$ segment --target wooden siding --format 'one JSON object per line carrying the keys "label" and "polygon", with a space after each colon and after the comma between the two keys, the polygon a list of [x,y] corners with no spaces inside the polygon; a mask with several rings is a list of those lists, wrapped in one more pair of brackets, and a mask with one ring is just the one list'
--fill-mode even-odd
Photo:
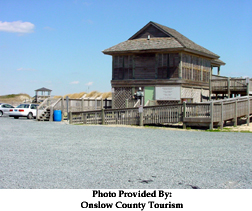
{"label": "wooden siding", "polygon": [[157,78],[160,79],[174,78],[178,78],[178,72],[180,60],[179,54],[178,53],[174,54],[176,53],[172,54],[157,54]]}
{"label": "wooden siding", "polygon": [[209,59],[205,59],[205,58],[183,53],[182,56],[182,79],[194,81],[199,81],[208,82],[210,78],[211,66],[211,62]]}
{"label": "wooden siding", "polygon": [[126,55],[119,55],[113,57],[113,65],[112,80],[117,80],[138,79],[161,79],[178,78],[179,65],[180,61],[180,56],[178,53],[164,54],[156,54],[148,54]]}
{"label": "wooden siding", "polygon": [[134,78],[137,79],[155,79],[155,71],[156,61],[155,54],[140,54],[135,56],[135,60],[134,61],[135,65],[134,74],[135,72]]}
{"label": "wooden siding", "polygon": [[137,36],[133,39],[145,38],[149,38],[148,37],[149,34],[151,38],[156,37],[168,37],[168,35],[167,35],[161,31],[157,29],[157,28],[152,25],[151,25],[144,30]]}
{"label": "wooden siding", "polygon": [[114,56],[113,59],[113,68],[112,79],[118,80],[127,79],[133,79],[133,56],[131,55],[126,55],[122,56],[123,55],[119,56]]}

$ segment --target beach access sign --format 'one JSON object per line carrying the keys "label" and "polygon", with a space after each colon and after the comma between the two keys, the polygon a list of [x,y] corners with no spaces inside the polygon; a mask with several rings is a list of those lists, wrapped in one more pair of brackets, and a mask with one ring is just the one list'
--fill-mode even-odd
{"label": "beach access sign", "polygon": [[179,86],[158,86],[156,87],[155,88],[155,100],[172,100],[176,101],[180,100],[181,96],[181,87]]}

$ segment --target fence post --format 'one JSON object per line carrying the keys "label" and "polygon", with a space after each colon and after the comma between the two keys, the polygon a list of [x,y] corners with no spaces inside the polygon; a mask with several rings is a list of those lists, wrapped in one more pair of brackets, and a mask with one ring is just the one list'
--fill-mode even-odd
{"label": "fence post", "polygon": [[72,124],[72,112],[69,112],[69,124]]}
{"label": "fence post", "polygon": [[237,127],[237,99],[235,102],[235,109],[234,114],[235,112],[234,122],[234,126]]}
{"label": "fence post", "polygon": [[248,76],[246,79],[247,89],[246,93],[248,97],[249,96],[250,86],[250,80]]}
{"label": "fence post", "polygon": [[50,120],[48,121],[53,121],[53,108],[54,107],[50,106]]}
{"label": "fence post", "polygon": [[128,99],[126,99],[125,102],[125,108],[128,108]]}
{"label": "fence post", "polygon": [[223,129],[223,102],[221,102],[221,115],[220,128]]}
{"label": "fence post", "polygon": [[107,109],[107,101],[108,101],[106,97],[105,99],[105,109]]}
{"label": "fence post", "polygon": [[247,126],[249,126],[250,122],[250,99],[248,94],[248,109],[247,113],[248,111],[247,116]]}
{"label": "fence post", "polygon": [[227,78],[228,92],[228,98],[230,98],[230,92],[231,94],[230,89],[230,77]]}
{"label": "fence post", "polygon": [[186,103],[184,100],[183,105],[183,120],[182,118],[183,124],[183,129],[186,129],[186,123],[184,122],[186,115]]}
{"label": "fence post", "polygon": [[67,120],[69,120],[69,98],[70,97],[66,96],[66,104],[67,116]]}
{"label": "fence post", "polygon": [[213,128],[213,103],[211,100],[210,105],[210,116],[211,122],[209,128],[211,131]]}
{"label": "fence post", "polygon": [[97,98],[95,98],[95,109],[93,110],[97,110]]}
{"label": "fence post", "polygon": [[91,99],[87,98],[87,110],[91,110],[90,107],[90,100]]}
{"label": "fence post", "polygon": [[100,103],[101,101],[101,109],[103,109],[103,99],[102,97]]}
{"label": "fence post", "polygon": [[103,107],[101,110],[102,124],[103,126],[105,123],[105,112]]}
{"label": "fence post", "polygon": [[139,126],[143,126],[143,112],[141,112],[140,115],[140,121]]}
{"label": "fence post", "polygon": [[209,101],[211,101],[212,89],[211,77],[209,80]]}
{"label": "fence post", "polygon": [[83,124],[87,124],[87,114],[85,113],[83,113],[83,117],[84,115],[83,120]]}
{"label": "fence post", "polygon": [[61,115],[61,121],[65,120],[64,119],[64,98],[62,95],[61,100],[61,112],[62,110]]}
{"label": "fence post", "polygon": [[84,98],[82,98],[81,101],[81,111],[84,111]]}

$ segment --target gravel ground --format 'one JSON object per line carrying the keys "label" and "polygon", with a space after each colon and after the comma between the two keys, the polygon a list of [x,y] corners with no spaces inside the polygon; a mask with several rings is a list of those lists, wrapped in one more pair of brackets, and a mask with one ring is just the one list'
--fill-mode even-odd
{"label": "gravel ground", "polygon": [[238,189],[252,189],[252,133],[218,132],[206,132],[169,130],[148,128],[93,126],[71,125],[60,122],[40,122],[21,118],[17,120],[3,116],[0,120],[0,189],[3,189],[88,189],[160,189],[190,189],[194,188],[209,189],[225,189],[229,188]]}

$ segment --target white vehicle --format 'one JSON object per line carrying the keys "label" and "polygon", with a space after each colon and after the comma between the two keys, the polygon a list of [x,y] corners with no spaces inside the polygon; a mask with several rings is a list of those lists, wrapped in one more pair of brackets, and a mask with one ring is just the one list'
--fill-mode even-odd
{"label": "white vehicle", "polygon": [[13,111],[14,106],[13,106],[9,104],[4,103],[0,103],[0,116],[1,118],[4,114],[9,115],[9,112]]}
{"label": "white vehicle", "polygon": [[15,117],[13,118],[18,119],[20,117],[27,117],[27,119],[37,118],[36,117],[36,111],[37,111],[36,109],[38,105],[39,104],[20,104],[20,105],[13,109],[13,111],[9,113],[9,117]]}

